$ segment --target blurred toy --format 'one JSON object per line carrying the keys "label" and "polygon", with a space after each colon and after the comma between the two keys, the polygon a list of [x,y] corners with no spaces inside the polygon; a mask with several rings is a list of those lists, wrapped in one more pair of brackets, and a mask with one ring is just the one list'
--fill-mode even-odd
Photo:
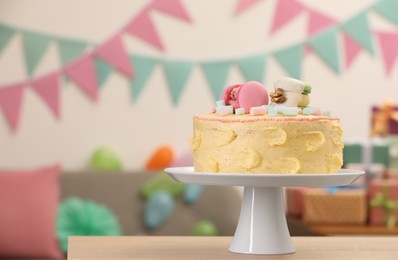
{"label": "blurred toy", "polygon": [[118,156],[111,148],[107,147],[101,147],[96,149],[91,157],[91,159],[90,163],[92,168],[99,170],[117,171],[122,169],[122,163]]}
{"label": "blurred toy", "polygon": [[184,195],[184,201],[188,204],[192,204],[196,202],[200,197],[204,190],[205,186],[198,184],[187,184],[185,188]]}
{"label": "blurred toy", "polygon": [[159,191],[152,194],[149,199],[145,207],[145,225],[149,228],[153,229],[158,227],[164,223],[170,216],[173,210],[174,206],[174,200],[172,196],[169,192],[163,191]]}
{"label": "blurred toy", "polygon": [[178,157],[173,161],[171,166],[174,167],[184,167],[193,166],[193,160],[191,152],[188,150]]}
{"label": "blurred toy", "polygon": [[172,149],[168,146],[161,146],[154,152],[148,161],[146,165],[146,169],[151,171],[162,170],[170,166],[172,162],[174,157],[174,153]]}
{"label": "blurred toy", "polygon": [[191,235],[196,236],[217,236],[219,233],[217,228],[215,224],[212,222],[208,220],[201,220],[195,224],[192,230]]}

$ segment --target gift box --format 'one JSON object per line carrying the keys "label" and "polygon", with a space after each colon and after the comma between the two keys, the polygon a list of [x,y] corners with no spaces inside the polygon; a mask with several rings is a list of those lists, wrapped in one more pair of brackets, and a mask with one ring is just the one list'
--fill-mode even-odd
{"label": "gift box", "polygon": [[303,210],[304,202],[305,191],[309,189],[310,188],[300,187],[287,187],[289,188],[285,188],[286,208],[287,214],[291,215],[297,218],[301,218]]}
{"label": "gift box", "polygon": [[398,217],[398,179],[392,178],[386,179],[375,179],[371,180],[368,184],[369,215],[369,224],[371,225],[386,226],[391,228],[396,226]]}
{"label": "gift box", "polygon": [[308,223],[317,224],[335,224],[365,225],[367,218],[367,208],[366,193],[364,189],[341,189],[336,188],[337,190],[331,192],[325,189],[312,189],[305,192],[303,212],[303,221]]}

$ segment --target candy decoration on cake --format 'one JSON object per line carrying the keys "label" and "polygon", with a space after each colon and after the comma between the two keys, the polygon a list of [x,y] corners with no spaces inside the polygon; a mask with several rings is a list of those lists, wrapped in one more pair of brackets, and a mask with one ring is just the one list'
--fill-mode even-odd
{"label": "candy decoration on cake", "polygon": [[67,253],[68,243],[68,236],[116,236],[121,235],[121,230],[117,218],[111,210],[105,206],[88,200],[83,200],[74,197],[63,201],[58,210],[57,224],[56,231],[60,246],[63,251]]}
{"label": "candy decoration on cake", "polygon": [[275,83],[274,87],[275,91],[274,92],[270,94],[273,103],[283,104],[286,106],[291,106],[293,107],[298,106],[302,98],[302,95],[304,91],[305,85],[303,82],[296,79],[290,78],[282,78]]}
{"label": "candy decoration on cake", "polygon": [[243,108],[246,114],[250,112],[250,108],[254,107],[268,104],[268,95],[267,91],[264,86],[260,83],[255,81],[251,81],[244,84],[235,84],[228,87],[223,91],[222,96],[222,100],[224,100],[226,106],[232,106],[234,110],[238,108]]}

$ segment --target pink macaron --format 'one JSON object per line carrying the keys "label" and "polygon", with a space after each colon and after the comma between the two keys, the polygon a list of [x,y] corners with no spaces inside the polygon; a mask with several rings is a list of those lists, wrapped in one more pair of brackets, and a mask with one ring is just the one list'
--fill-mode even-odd
{"label": "pink macaron", "polygon": [[249,113],[251,107],[255,107],[269,104],[268,103],[268,93],[264,86],[260,83],[255,81],[251,81],[244,84],[235,84],[228,87],[223,91],[222,96],[222,100],[224,100],[226,105],[232,105],[234,109],[239,108],[245,108],[245,113]]}

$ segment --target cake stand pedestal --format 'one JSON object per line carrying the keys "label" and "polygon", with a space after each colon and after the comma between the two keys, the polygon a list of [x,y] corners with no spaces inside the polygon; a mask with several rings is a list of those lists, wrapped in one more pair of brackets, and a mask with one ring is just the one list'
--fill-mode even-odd
{"label": "cake stand pedestal", "polygon": [[284,206],[283,191],[282,187],[314,187],[337,186],[349,185],[365,172],[362,171],[341,169],[337,174],[244,174],[212,173],[194,172],[193,167],[177,167],[175,168],[168,168],[164,170],[175,180],[184,183],[191,183],[209,185],[244,186],[243,196],[239,221],[229,251],[236,253],[257,254],[287,254],[295,252],[294,246],[291,239],[286,220]]}

